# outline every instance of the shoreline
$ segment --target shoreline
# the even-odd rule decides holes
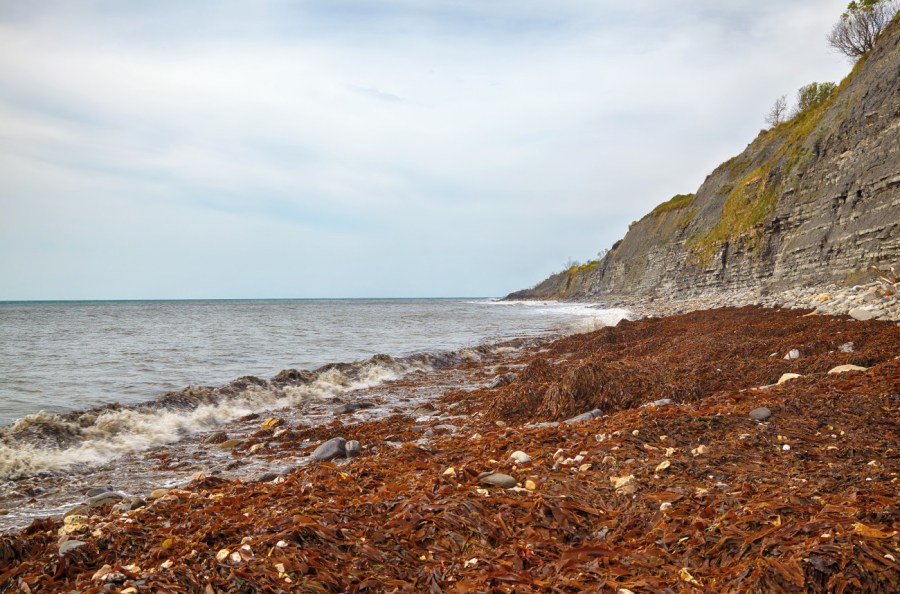
[[[747,306],[638,320],[591,332],[497,350],[443,369],[407,377],[322,405],[321,423],[301,427],[293,409],[243,420],[248,434],[226,454],[240,467],[273,470],[250,478],[198,471],[191,483],[136,499],[110,495],[61,519],[36,520],[27,529],[0,538],[0,591],[110,587],[113,591],[224,591],[238,579],[245,591],[444,590],[542,591],[549,587],[606,589],[784,589],[822,591],[846,584],[872,592],[900,580],[896,494],[898,333],[896,324]],[[281,468],[290,456],[309,457],[319,445],[338,436],[361,443],[359,456]],[[147,470],[179,461],[146,455]],[[362,402],[381,404],[393,399],[377,419]],[[832,368],[849,363],[868,369],[830,374]],[[583,422],[561,422],[588,411],[600,411]],[[758,421],[748,414],[764,406],[771,417]],[[775,385],[786,372],[802,376]]]

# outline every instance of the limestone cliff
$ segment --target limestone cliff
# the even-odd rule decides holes
[[[601,299],[606,295],[693,297],[727,290],[769,292],[799,286],[833,283],[852,284],[865,278],[872,266],[884,268],[900,263],[900,22],[896,18],[868,56],[861,60],[833,94],[821,104],[761,134],[741,154],[713,170],[694,195],[677,196],[637,221],[603,259],[553,275],[532,289],[511,294],[510,299]]]

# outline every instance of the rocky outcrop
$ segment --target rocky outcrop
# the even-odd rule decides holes
[[[509,295],[514,299],[601,299],[610,295],[690,298],[726,291],[751,291],[762,295],[794,287],[830,284],[854,284],[870,277],[872,266],[885,269],[900,262],[900,21],[895,20],[873,49],[825,102],[784,123],[761,133],[741,154],[716,168],[694,195],[678,196],[637,221],[602,260],[555,274],[534,288]]]

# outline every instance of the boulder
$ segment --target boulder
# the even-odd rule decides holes
[[[327,461],[336,458],[346,456],[346,439],[342,437],[335,437],[325,442],[316,448],[312,454],[312,458],[319,461]]]

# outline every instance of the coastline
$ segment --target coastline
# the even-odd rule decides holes
[[[247,434],[227,454],[240,467],[272,470],[252,477],[199,471],[189,484],[128,498],[111,494],[60,519],[39,520],[0,541],[0,591],[70,590],[219,592],[239,583],[243,591],[542,591],[548,588],[632,590],[671,588],[827,591],[848,584],[861,591],[882,591],[899,581],[897,487],[896,377],[900,374],[897,325],[887,322],[756,307],[728,308],[650,318],[667,312],[650,302],[637,321],[555,340],[511,343],[427,373],[416,374],[322,404],[318,424],[299,426],[293,409],[243,420]],[[338,436],[361,443],[359,457],[283,467],[292,456],[308,457],[320,444]],[[162,451],[147,453],[148,469],[178,462]],[[396,398],[377,417],[373,412],[389,392]],[[559,422],[593,410],[597,417],[573,423]],[[868,369],[828,374],[839,365],[855,365]],[[748,415],[764,406],[771,416],[758,421]],[[786,372],[801,375],[774,386]]]

